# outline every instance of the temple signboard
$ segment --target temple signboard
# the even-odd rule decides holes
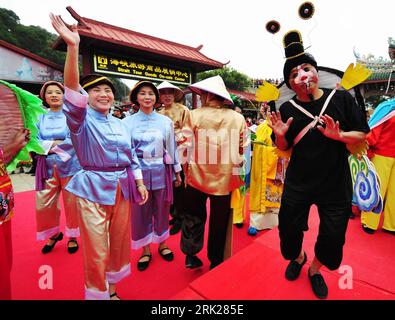
[[[101,53],[98,52],[93,55],[94,65],[94,71],[124,78],[139,79],[146,79],[154,81],[167,81],[173,83],[182,84],[186,85],[191,84],[191,72],[185,68],[174,66],[167,66],[159,63],[149,62],[123,56],[113,55],[115,54]]]

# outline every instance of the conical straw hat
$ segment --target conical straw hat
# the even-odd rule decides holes
[[[174,89],[175,99],[175,101],[178,101],[182,99],[184,95],[183,91],[181,89],[167,81],[163,81],[160,85],[157,86],[157,88],[159,91],[160,94],[160,90],[165,89]]]
[[[190,90],[199,95],[201,94],[201,91],[204,91],[212,93],[221,97],[225,99],[227,104],[233,104],[233,102],[229,93],[227,90],[223,80],[218,74],[217,76],[212,77],[208,78],[196,83],[189,86]]]

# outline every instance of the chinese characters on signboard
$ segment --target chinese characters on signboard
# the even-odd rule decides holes
[[[173,83],[184,84],[191,84],[191,73],[186,69],[175,67],[171,67],[155,63],[142,62],[132,58],[114,56],[109,54],[96,53],[94,56],[94,68],[95,72],[107,73],[110,74],[123,77],[137,78],[161,81],[165,80]]]

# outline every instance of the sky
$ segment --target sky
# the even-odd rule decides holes
[[[201,52],[210,58],[221,62],[253,78],[282,78],[282,70],[285,59],[282,44],[282,37],[288,30],[297,29],[301,31],[305,47],[315,58],[320,66],[332,67],[344,71],[350,63],[355,62],[354,49],[362,55],[372,54],[377,57],[388,59],[388,37],[395,37],[395,26],[394,22],[395,2],[388,0],[363,1],[357,0],[312,0],[316,10],[311,20],[302,20],[298,15],[298,7],[306,1],[300,0],[157,0],[142,1],[130,0],[113,0],[109,1],[97,0],[0,0],[0,7],[12,10],[18,15],[22,24],[40,26],[55,34],[48,16],[49,12],[60,14],[67,23],[76,23],[65,7],[70,6],[81,16],[111,24],[193,47],[203,45]],[[265,29],[266,22],[274,19],[280,22],[281,28],[277,34],[271,36]]]

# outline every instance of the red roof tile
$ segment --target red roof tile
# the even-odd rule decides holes
[[[61,66],[51,61],[50,61],[28,51],[14,45],[2,40],[0,40],[0,45],[20,54],[42,63],[55,69],[63,72],[63,66]]]
[[[256,97],[254,93],[244,92],[228,89],[228,92],[237,96],[242,100],[248,100],[256,102]]]
[[[224,64],[209,58],[204,55],[199,51],[203,46],[195,48],[155,37],[123,28],[87,18],[79,16],[71,7],[66,7],[70,13],[78,22],[78,26],[79,34],[83,37],[92,38],[111,43],[140,50],[152,52],[161,56],[165,56],[194,63],[198,67],[199,71],[223,68]],[[54,45],[55,50],[63,46],[63,40],[59,38]]]

